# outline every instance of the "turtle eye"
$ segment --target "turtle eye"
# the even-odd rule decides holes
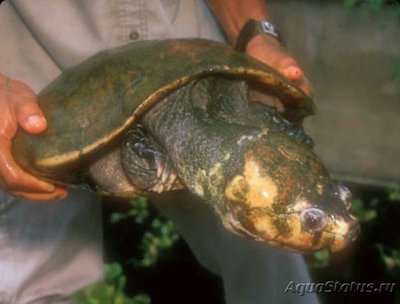
[[[303,228],[308,231],[313,233],[321,230],[325,227],[326,221],[326,217],[325,213],[321,210],[317,208],[310,208],[303,210],[300,215],[300,217],[301,223]]]
[[[345,205],[347,210],[350,210],[352,201],[352,195],[350,191],[347,187],[343,186],[339,186],[338,189],[340,199],[344,202]]]

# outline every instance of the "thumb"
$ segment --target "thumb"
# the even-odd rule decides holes
[[[11,87],[9,92],[11,97],[14,110],[15,117],[21,127],[26,131],[34,134],[43,132],[47,128],[47,123],[45,118],[37,103],[36,95],[27,85],[22,82],[13,79]]]
[[[44,117],[42,113],[31,114],[34,112],[30,112],[28,115],[18,114],[17,119],[22,128],[26,131],[33,134],[41,133],[42,132],[46,129],[47,125],[46,119]]]

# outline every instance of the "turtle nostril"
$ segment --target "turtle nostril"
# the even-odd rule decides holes
[[[349,229],[346,235],[346,238],[352,241],[354,241],[356,239],[360,232],[360,226],[356,223],[355,222]]]

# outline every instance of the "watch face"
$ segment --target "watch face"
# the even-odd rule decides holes
[[[274,25],[273,24],[266,21],[260,21],[259,23],[261,27],[261,30],[266,33],[271,35],[277,38],[279,37],[279,35]]]

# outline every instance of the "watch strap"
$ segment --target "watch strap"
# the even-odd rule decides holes
[[[260,35],[264,35],[275,38],[284,47],[284,43],[282,39],[280,34],[275,25],[267,21],[258,21],[254,19],[249,19],[240,31],[235,46],[235,50],[241,52],[245,52],[246,48],[248,44],[255,36]]]

